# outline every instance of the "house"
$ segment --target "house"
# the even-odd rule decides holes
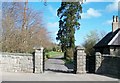
[[[102,37],[104,38],[100,40],[94,47],[96,52],[100,52],[102,54],[117,55],[115,54],[119,55],[118,52],[120,52],[120,26],[118,25],[120,25],[119,21],[119,17],[117,16],[113,16],[112,29],[112,31],[108,33],[105,37]]]

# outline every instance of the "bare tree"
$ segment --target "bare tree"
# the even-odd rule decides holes
[[[37,45],[38,46],[42,46],[48,48],[52,46],[52,43],[49,41],[51,40],[49,34],[47,30],[44,26],[42,18],[42,12],[36,11],[32,9],[27,7],[27,3],[25,2],[26,3],[19,2],[15,2],[9,3],[9,2],[7,3],[3,3],[3,7],[2,26],[3,29],[2,38],[3,36],[2,41],[2,47],[3,51],[14,52],[32,52],[33,47]]]

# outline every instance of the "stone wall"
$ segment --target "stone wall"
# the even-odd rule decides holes
[[[101,55],[97,54],[96,59],[96,73],[102,74],[106,74],[113,75],[119,77],[120,77],[120,57],[116,56],[107,55],[103,55],[99,54]],[[99,56],[98,57],[98,55],[99,55]]]
[[[1,53],[2,58],[0,59],[1,69],[2,71],[11,72],[27,72],[32,73],[33,71],[33,55],[32,54],[18,53]]]
[[[35,53],[31,54],[23,53],[7,53],[3,52],[5,53],[1,52],[0,54],[1,58],[0,59],[0,63],[1,67],[0,65],[2,71],[9,72],[17,72],[32,73],[43,73],[44,69],[43,68],[43,49],[42,47],[38,49],[36,47],[35,49]]]

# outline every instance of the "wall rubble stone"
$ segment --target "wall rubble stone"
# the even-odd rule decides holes
[[[74,67],[75,65],[74,69],[74,73],[76,73],[81,74],[86,73],[86,54],[84,50],[86,49],[83,48],[78,46],[77,48],[76,46],[76,50],[75,57],[74,56],[75,60],[74,63],[75,61]]]
[[[0,65],[2,66],[0,66],[2,71],[7,72],[16,72],[23,73],[21,72],[28,73],[42,73],[43,71],[43,49],[39,49],[38,51],[36,48],[35,53],[31,54],[25,53],[9,53],[1,52],[0,55],[1,56],[0,61]]]
[[[33,71],[33,59],[32,54],[18,53],[1,53],[2,55],[1,54],[2,58],[0,60],[0,64],[2,65],[1,68],[2,71],[11,72],[21,72],[32,73]]]
[[[96,71],[94,72],[101,74],[107,74],[116,76],[120,78],[120,64],[119,66],[120,61],[120,57],[118,56],[108,55],[98,53],[100,54],[98,54],[97,52],[96,57]]]

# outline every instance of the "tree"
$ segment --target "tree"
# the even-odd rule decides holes
[[[59,23],[59,31],[58,31],[56,39],[60,41],[62,51],[67,53],[69,52],[65,52],[71,50],[71,48],[73,52],[74,51],[75,45],[75,36],[74,38],[75,30],[76,30],[80,28],[80,23],[78,22],[81,17],[80,14],[82,11],[82,7],[80,3],[78,2],[63,2],[62,1],[61,6],[57,11],[57,16],[60,18]],[[71,56],[72,55],[73,57],[73,54],[69,55]],[[66,55],[65,58],[67,55],[66,53]]]
[[[93,31],[90,31],[90,33],[86,35],[85,40],[83,44],[83,47],[85,47],[85,51],[88,56],[94,55],[95,51],[93,47],[99,40],[103,38],[103,37],[106,33],[104,31],[104,34],[102,30],[102,32]]]
[[[41,12],[33,10],[34,9],[28,8],[26,3],[16,2],[6,2],[1,5],[3,5],[2,12],[3,16],[2,17],[2,30],[3,28],[2,35],[2,51],[7,52],[32,52],[34,46],[42,46],[46,48],[51,47],[52,43],[51,41],[50,43],[51,38],[50,40],[49,32],[46,29],[43,24],[42,17],[42,16]],[[28,9],[26,10],[25,10],[26,8]]]

